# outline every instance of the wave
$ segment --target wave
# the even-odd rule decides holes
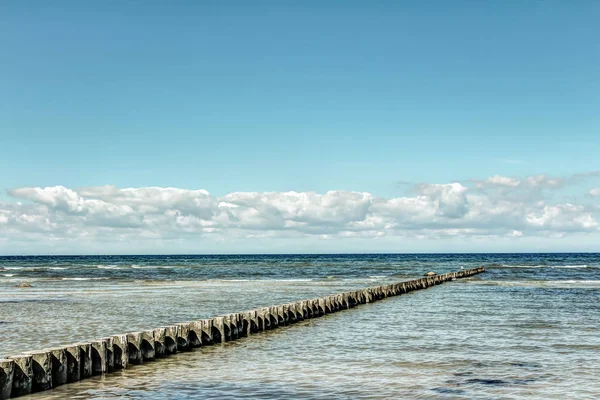
[[[73,277],[71,278],[61,278],[61,280],[70,281],[78,281],[97,280],[106,280],[111,278],[105,277],[97,277],[91,278],[77,277]]]
[[[233,278],[229,279],[229,278],[217,278],[213,279],[207,279],[206,282],[253,282],[273,283],[280,282],[278,283],[293,282],[312,282],[316,280],[312,278],[301,278],[279,279],[276,278],[272,279],[255,279]]]
[[[479,281],[473,281],[473,284],[496,286],[513,287],[517,286],[526,287],[553,288],[565,288],[584,287],[593,288],[600,287],[600,280],[528,280],[492,281],[486,281],[483,280]]]
[[[0,267],[0,270],[26,270],[34,272],[37,272],[49,270],[66,270],[70,268],[66,267],[54,267],[40,266],[37,266],[33,267]]]
[[[552,266],[544,265],[509,265],[503,264],[502,267],[505,268],[542,268],[561,269],[565,269],[588,268],[596,268],[596,266],[590,266],[586,264],[582,265],[550,265]]]
[[[118,269],[122,269],[117,265],[96,265],[96,268],[101,269],[107,269],[111,270]]]
[[[4,274],[1,276],[8,277],[12,277],[16,275],[12,274]]]
[[[133,264],[132,263],[131,268],[136,269],[148,269],[165,268],[169,268],[171,267],[165,266],[161,266],[147,265],[143,265]]]
[[[132,264],[130,267],[134,269],[171,269],[180,267],[181,266],[167,265],[144,265]]]
[[[278,282],[311,282],[315,280],[312,278],[291,278],[289,279],[265,279],[265,281]]]

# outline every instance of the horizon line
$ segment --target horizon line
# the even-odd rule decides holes
[[[494,255],[517,254],[600,254],[600,251],[565,251],[541,252],[515,251],[517,252],[371,252],[373,253],[358,252],[338,253],[340,252],[326,253],[150,253],[146,254],[128,253],[102,254],[0,254],[0,257],[128,257],[145,257],[168,256],[190,256],[194,257],[199,256],[205,257],[216,256],[328,256],[351,255],[357,256],[360,255],[475,255],[480,254]]]

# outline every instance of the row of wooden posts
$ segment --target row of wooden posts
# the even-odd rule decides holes
[[[447,281],[471,276],[484,271],[483,267],[431,276],[392,284],[373,287],[328,296],[267,307],[205,319],[171,325],[144,331],[111,336],[88,342],[24,353],[0,360],[0,400],[12,398],[50,389],[57,386],[118,370],[199,347],[232,340],[300,321],[325,315],[382,299],[437,285]]]

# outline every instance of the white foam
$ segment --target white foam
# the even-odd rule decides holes
[[[295,279],[208,279],[207,282],[228,282],[226,283],[233,282],[244,282],[265,283],[277,283],[300,282],[313,282],[315,279],[307,278],[297,278]]]
[[[587,268],[590,266],[586,265],[554,265],[550,266],[546,265],[502,265],[502,267],[509,268],[539,268],[566,269],[583,268]]]
[[[74,277],[72,278],[61,278],[61,280],[70,281],[79,281],[96,280],[105,280],[110,278],[104,277],[87,278],[79,277]]]
[[[97,265],[96,267],[99,269],[120,269],[119,266],[115,265]]]
[[[505,265],[505,264],[501,266],[507,268],[542,268],[546,266],[544,265]]]
[[[529,281],[519,280],[511,280],[509,281],[481,281],[473,282],[474,284],[485,285],[507,286],[512,287],[516,286],[527,287],[556,288],[571,288],[579,286],[580,287],[600,287],[600,280],[533,280]]]

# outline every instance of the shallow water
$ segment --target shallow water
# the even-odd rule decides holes
[[[0,258],[0,356],[23,351],[237,311],[418,276],[429,270],[442,272],[485,265],[488,271],[473,278],[449,283],[282,328],[221,345],[212,346],[35,395],[31,398],[256,398],[597,398],[600,394],[600,290],[600,255],[596,254],[476,255],[398,255],[155,257]],[[35,288],[15,289],[15,283],[29,281]],[[89,280],[62,280],[82,277]]]

